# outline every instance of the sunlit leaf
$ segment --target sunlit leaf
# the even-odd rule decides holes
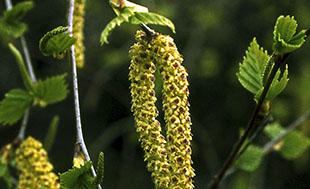
[[[129,18],[134,15],[134,8],[130,7],[125,7],[117,17],[110,21],[101,34],[101,38],[100,39],[101,45],[106,44],[104,43],[108,44],[108,40],[107,39],[110,34],[115,27],[120,25],[125,22],[129,22]]]
[[[175,27],[172,21],[169,19],[161,15],[155,13],[149,12],[135,12],[134,16],[130,17],[130,23],[135,24],[143,24],[141,23],[148,24],[152,24],[157,25],[168,26],[175,34]]]
[[[266,65],[269,59],[267,52],[262,49],[264,48],[260,48],[255,38],[254,38],[246,52],[246,56],[244,57],[243,62],[239,64],[239,71],[237,74],[238,79],[242,86],[254,94],[257,94],[259,90],[263,87],[263,77],[265,65]]]
[[[5,98],[0,103],[0,123],[7,125],[7,124],[11,125],[17,122],[24,114],[27,109],[31,106],[33,99],[33,98],[27,91],[20,89],[12,89],[12,90],[5,94]]]
[[[297,27],[297,23],[294,17],[286,16],[287,17],[281,16],[277,18],[277,21],[274,30],[273,35],[274,33],[274,38],[273,49],[276,54],[282,54],[291,52],[298,48],[302,46],[305,41],[305,30],[300,31],[297,35],[295,35]]]

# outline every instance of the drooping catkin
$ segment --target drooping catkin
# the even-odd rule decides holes
[[[73,36],[77,38],[77,40],[75,44],[75,51],[76,63],[78,68],[83,68],[84,66],[84,52],[85,48],[83,43],[84,37],[84,31],[83,33],[84,25],[84,20],[85,8],[85,4],[86,0],[75,0],[74,6],[73,25]]]
[[[43,188],[48,189],[60,189],[60,184],[58,181],[57,183],[58,177],[56,174],[52,172],[53,167],[51,163],[48,162],[47,157],[47,152],[43,148],[41,142],[31,137],[29,137],[21,143],[19,147],[16,151],[16,166],[19,171],[19,175],[18,188],[25,189],[39,189]]]
[[[170,36],[166,35],[157,34],[152,40],[150,44],[154,62],[156,62],[156,66],[159,70],[163,80],[163,87],[162,92],[164,116],[166,124],[166,134],[167,144],[166,144],[168,155],[170,165],[172,169],[171,173],[171,182],[168,188],[184,188],[189,189],[194,187],[192,179],[195,175],[194,170],[191,165],[192,164],[191,155],[192,152],[191,147],[192,134],[191,133],[191,123],[188,98],[189,93],[187,77],[188,75],[185,67],[181,65],[183,61],[182,55],[178,51],[176,46],[173,40]]]
[[[136,37],[137,42],[130,48],[129,55],[131,58],[129,77],[130,83],[130,90],[132,98],[132,102],[131,111],[133,112],[136,125],[136,130],[139,134],[139,140],[145,153],[144,159],[147,163],[147,168],[152,173],[152,177],[156,188],[168,188],[170,182],[169,171],[169,167],[166,148],[165,149],[166,142],[164,137],[161,133],[161,128],[160,123],[156,119],[158,111],[155,105],[156,99],[154,88],[154,79],[155,81],[154,73],[156,68],[150,55],[149,46],[144,32],[138,30]]]

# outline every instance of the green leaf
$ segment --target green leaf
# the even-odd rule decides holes
[[[31,106],[33,99],[33,98],[27,91],[20,89],[12,89],[12,90],[5,94],[5,98],[0,103],[0,123],[7,125],[7,124],[11,125],[17,122],[23,115],[27,109]]]
[[[161,15],[155,13],[149,12],[135,12],[134,16],[130,17],[130,21],[128,21],[132,24],[143,24],[141,23],[148,24],[153,24],[157,25],[168,26],[175,34],[175,27],[172,21],[169,19]]]
[[[247,149],[239,158],[236,162],[235,166],[236,166],[241,169],[248,172],[252,172],[258,168],[265,154],[265,151],[261,148],[257,146],[254,145],[250,145]]]
[[[53,55],[54,58],[62,59],[64,56],[66,52],[77,40],[75,37],[70,37],[68,31],[67,33],[68,27],[67,27],[60,26],[46,33],[40,40],[39,45],[40,51],[41,51],[43,55],[48,56]]]
[[[268,124],[264,129],[264,133],[269,137],[273,139],[274,138],[275,138],[282,133],[284,129],[281,126],[278,122],[273,122],[275,123]]]
[[[67,172],[60,174],[60,178],[61,188],[66,189],[83,189],[87,188],[88,189],[96,189],[95,178],[92,177],[91,172],[91,168],[92,164],[91,161],[89,161],[83,166],[81,166],[81,168],[74,167],[73,169],[69,169]]]
[[[128,22],[132,24],[153,24],[167,26],[175,33],[175,29],[174,25],[171,20],[165,17],[155,13],[148,12],[148,10],[146,7],[124,0],[120,5],[120,1],[114,0],[110,0],[110,4],[117,16],[116,18],[115,18],[110,22],[108,24],[105,28],[101,34],[100,42],[102,46],[104,43],[108,44],[108,40],[107,39],[110,34],[115,27],[120,25],[125,22]]]
[[[43,107],[44,107],[49,104],[55,103],[63,100],[67,97],[68,91],[68,87],[66,83],[65,82],[66,73],[61,75],[50,77],[43,81],[39,80],[38,82],[34,87],[34,92],[35,100],[34,104],[38,104]]]
[[[294,131],[291,131],[283,137],[281,142],[277,149],[285,159],[294,159],[298,157],[306,150],[310,147],[310,139],[306,137],[302,134],[302,132],[296,130],[292,130]],[[284,129],[279,123],[275,122],[277,123],[270,124],[265,127],[264,131],[267,135],[268,136],[273,139],[277,137],[283,132],[284,132]]]
[[[273,99],[281,93],[286,87],[289,79],[288,78],[288,67],[286,64],[286,68],[283,74],[281,79],[279,81],[278,78],[280,76],[276,76],[271,85],[266,97],[266,100],[271,100]],[[277,75],[281,74],[280,73],[280,71],[278,71]]]
[[[310,147],[310,139],[305,137],[300,131],[292,131],[283,138],[284,143],[283,144],[281,148],[280,152],[283,157],[287,159],[293,159],[297,158]]]
[[[126,0],[121,0],[123,1],[117,0],[110,0],[109,2],[112,8],[116,14],[117,16],[121,14],[121,10],[125,7],[129,7],[134,9],[132,10],[135,12],[148,12],[148,8],[134,3]]]
[[[292,52],[296,49],[301,47],[305,41],[305,30],[300,31],[297,35],[293,36],[296,32],[297,27],[297,23],[294,17],[286,16],[287,17],[282,16],[278,17],[278,18],[274,28],[274,33],[273,31],[274,37],[273,49],[276,55]]]
[[[117,26],[119,26],[123,23],[125,22],[129,22],[129,18],[134,15],[134,8],[130,7],[125,7],[120,13],[117,17],[110,21],[107,26],[106,26],[101,34],[101,38],[100,39],[101,45],[106,44],[104,43],[108,44],[108,42],[107,38],[111,33],[113,29]]]
[[[264,48],[260,48],[257,42],[255,37],[252,42],[251,42],[245,57],[243,58],[243,62],[239,64],[239,71],[237,74],[238,79],[242,86],[251,92],[251,93],[256,94],[262,89],[263,85],[263,80],[264,70],[269,59],[267,52],[262,49]]]
[[[19,3],[12,7],[12,9],[8,10],[5,11],[0,19],[0,35],[4,37],[12,37],[16,38],[22,35],[27,29],[27,25],[24,23],[20,21],[25,15],[29,10],[33,8],[33,2],[31,1],[25,1],[20,3]]]
[[[44,143],[44,148],[47,150],[45,151],[50,151],[51,148],[54,143],[55,137],[58,129],[59,117],[57,114],[56,116],[54,116],[51,122],[46,135]]]
[[[104,153],[102,152],[100,152],[98,159],[96,170],[97,176],[95,181],[96,185],[98,185],[102,183],[104,176]]]

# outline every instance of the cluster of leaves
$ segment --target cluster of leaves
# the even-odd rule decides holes
[[[152,12],[148,12],[148,8],[131,2],[126,0],[122,1],[116,0],[110,0],[110,3],[113,9],[117,16],[117,17],[110,21],[101,34],[101,36],[100,41],[102,45],[106,43],[107,44],[108,44],[108,40],[107,39],[110,34],[115,27],[127,22],[131,24],[151,24],[167,26],[174,32],[175,32],[175,28],[173,23],[167,18],[161,15]],[[119,3],[122,2],[122,4]]]
[[[270,72],[274,65],[274,56],[277,55],[283,56],[285,53],[289,53],[300,47],[304,42],[305,34],[305,30],[303,30],[295,36],[297,24],[293,17],[285,16],[287,17],[280,16],[277,20],[274,30],[274,40],[273,49],[274,53],[272,55],[268,55],[267,51],[258,45],[255,37],[249,47],[244,58],[243,62],[239,64],[239,71],[237,74],[238,79],[242,86],[249,91],[254,94],[254,98],[257,103],[264,89],[265,84],[268,79]],[[288,69],[287,65],[281,77],[280,76],[282,71],[278,70],[273,80],[266,96],[266,101],[270,101],[280,94],[285,88],[287,84],[288,80]]]
[[[4,11],[4,12],[0,19],[0,37],[3,39],[19,38],[27,29],[27,25],[23,22],[21,20],[29,10],[33,8],[33,2],[31,1],[25,1],[15,5],[12,9]]]
[[[104,154],[101,152],[99,155],[96,170],[97,175],[94,179],[91,172],[92,162],[90,161],[86,162],[84,165],[79,168],[78,167],[74,167],[70,169],[64,173],[60,174],[60,180],[62,188],[66,189],[70,189],[72,188],[77,189],[81,188],[96,189],[98,185],[102,183],[104,175]]]
[[[305,41],[305,30],[300,31],[299,33],[295,35],[297,26],[297,23],[294,19],[294,17],[286,16],[279,16],[274,28],[274,36],[273,51],[272,55],[268,55],[268,52],[258,45],[255,37],[252,42],[251,42],[242,63],[239,64],[239,71],[237,74],[238,79],[242,86],[253,94],[254,94],[254,100],[258,102],[264,89],[265,84],[269,78],[270,73],[275,64],[275,57],[279,56],[283,56],[288,53],[290,53],[302,46]],[[264,128],[264,132],[271,140],[272,143],[277,137],[281,137],[277,143],[272,149],[280,152],[283,157],[290,160],[299,157],[304,151],[310,147],[310,139],[307,139],[300,131],[290,131],[284,135],[285,129],[281,127],[279,123],[273,123],[268,125]],[[258,168],[263,158],[271,149],[264,147],[260,147],[252,144],[247,147],[245,152],[241,154],[238,160],[236,161],[235,166],[245,171],[252,172]],[[281,93],[285,88],[288,82],[288,66],[286,65],[285,70],[281,73],[280,69],[277,71],[265,98],[265,102],[269,102]]]
[[[282,157],[288,160],[292,160],[298,158],[305,151],[310,148],[310,139],[305,136],[302,132],[295,130],[286,133],[286,129],[281,126],[277,121],[273,123],[269,124],[264,128],[264,133],[272,140],[263,147],[258,146],[253,144],[249,145],[247,149],[240,157],[236,162],[235,166],[245,171],[252,172],[258,168],[264,157],[266,155],[272,150],[280,153]],[[279,136],[282,138],[270,147],[269,148],[269,144],[273,142]]]

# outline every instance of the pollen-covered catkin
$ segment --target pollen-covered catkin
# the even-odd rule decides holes
[[[170,182],[169,173],[169,167],[166,148],[165,147],[166,142],[164,137],[161,133],[161,128],[160,123],[156,119],[158,111],[155,105],[156,99],[154,88],[154,82],[155,78],[154,73],[156,69],[149,51],[149,45],[144,32],[138,30],[136,37],[137,42],[131,48],[128,55],[131,57],[131,61],[129,74],[130,86],[130,90],[132,98],[132,102],[131,111],[133,112],[136,125],[136,130],[139,134],[139,140],[145,153],[144,159],[147,163],[147,168],[152,174],[152,178],[155,184],[156,188],[168,188]]]
[[[195,175],[194,170],[191,165],[192,164],[191,155],[192,152],[191,147],[192,134],[191,133],[191,123],[188,98],[189,93],[187,77],[188,75],[185,67],[181,65],[183,61],[182,55],[178,51],[173,39],[170,36],[158,34],[151,40],[151,49],[153,56],[153,61],[156,62],[156,66],[159,70],[163,80],[163,87],[162,92],[164,117],[166,124],[166,134],[167,144],[166,144],[168,155],[170,165],[172,169],[171,174],[171,182],[169,186],[171,188],[184,188],[189,189],[194,187],[193,184],[192,179]]]
[[[73,36],[77,38],[77,40],[75,44],[75,51],[76,63],[78,68],[83,68],[84,66],[84,46],[83,42],[84,38],[84,31],[83,33],[84,26],[84,22],[85,4],[86,0],[75,0],[74,6],[73,25]]]
[[[39,189],[43,188],[48,189],[59,189],[61,185],[57,182],[58,176],[52,172],[53,167],[51,163],[48,162],[47,157],[47,152],[43,148],[41,143],[32,137],[29,137],[21,143],[19,147],[16,151],[16,166],[19,171],[19,175],[18,188],[25,189]]]

